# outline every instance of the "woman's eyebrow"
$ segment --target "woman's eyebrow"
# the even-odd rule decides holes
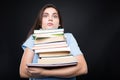
[[[50,14],[46,12],[42,14],[46,15]],[[54,12],[56,13],[51,13],[54,15],[58,15],[58,13]]]
[[[55,13],[52,14],[59,14],[55,12]]]
[[[42,14],[49,14],[45,12],[45,13]]]

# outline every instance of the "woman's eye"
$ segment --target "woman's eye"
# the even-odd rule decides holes
[[[43,17],[47,17],[49,15],[43,15]]]
[[[52,16],[55,18],[58,18],[58,16],[56,15]]]

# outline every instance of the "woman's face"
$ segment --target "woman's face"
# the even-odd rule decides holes
[[[42,20],[42,29],[55,29],[59,27],[60,26],[59,21],[59,19],[58,12],[56,11],[57,10],[51,7],[48,8],[46,8],[43,13]]]

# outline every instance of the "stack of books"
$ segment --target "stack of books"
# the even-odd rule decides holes
[[[57,67],[68,66],[72,66],[77,64],[77,60],[74,56],[70,54],[70,48],[69,48],[64,35],[64,29],[62,28],[63,29],[59,29],[43,30],[34,30],[34,35],[33,33],[34,41],[34,45],[32,49],[34,50],[34,52],[38,54],[39,58],[37,63],[32,63],[26,65],[28,66],[44,67]]]

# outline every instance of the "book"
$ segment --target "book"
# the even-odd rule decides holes
[[[40,33],[38,34],[47,33],[60,32],[64,32],[64,29],[62,28],[60,29],[50,29],[44,30],[42,29],[38,30],[34,30],[34,33]]]
[[[47,48],[34,50],[35,53],[45,53],[48,52],[46,53],[51,52],[70,52],[70,48],[68,47],[56,47],[54,48]]]
[[[55,32],[51,33],[34,33],[33,36],[35,39],[40,38],[53,37],[59,36],[63,36],[65,34],[62,32]]]
[[[64,52],[52,52],[40,53],[38,54],[40,58],[41,57],[58,57],[63,56],[67,56],[71,55],[70,52],[62,51]]]
[[[49,57],[45,58],[42,58],[38,59],[38,63],[31,63],[27,64],[27,66],[31,67],[29,66],[36,67],[60,67],[69,66],[73,66],[77,65],[78,61],[77,60],[74,56],[63,56],[59,57],[51,57],[47,58]]]
[[[34,39],[34,44],[38,44],[45,43],[55,42],[66,41],[64,36],[59,36],[55,37],[51,37],[41,38],[37,38],[35,41]]]
[[[33,45],[37,47],[38,46],[43,47],[41,46],[45,46],[58,45],[65,45],[63,44],[68,45],[66,41],[59,41],[57,42],[45,43],[39,44],[35,44]]]
[[[77,62],[77,60],[74,56],[70,55],[69,56],[65,56],[55,57],[43,57],[38,59],[38,64],[59,64],[57,63],[61,64],[59,63],[65,63],[63,64],[68,63]]]
[[[67,47],[69,45],[64,41],[60,41],[62,42],[58,42],[46,43],[40,44],[36,44],[31,48],[34,50],[46,48],[50,48],[61,47]]]
[[[73,66],[77,65],[77,62],[72,62],[70,63],[63,63],[51,64],[43,64],[33,63],[25,64],[29,67],[37,67],[50,68],[60,67]]]

